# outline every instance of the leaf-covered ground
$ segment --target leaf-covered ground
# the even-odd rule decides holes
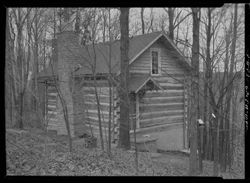
[[[6,130],[6,161],[7,175],[50,175],[93,176],[131,176],[135,175],[150,176],[154,175],[159,176],[177,176],[188,175],[188,168],[189,164],[188,157],[180,154],[163,154],[139,153],[139,171],[136,175],[135,154],[131,151],[125,151],[117,148],[113,148],[111,157],[100,149],[99,148],[87,149],[84,146],[83,141],[74,141],[73,146],[73,153],[68,153],[67,138],[65,137],[46,136],[43,131],[32,130],[26,131]],[[204,173],[200,176],[212,176],[212,163],[204,161]]]

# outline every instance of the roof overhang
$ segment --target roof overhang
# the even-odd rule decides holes
[[[134,78],[130,80],[129,85],[129,92],[133,92],[137,93],[150,81],[152,82],[157,89],[162,90],[164,89],[151,77],[149,76],[138,76],[136,77],[132,77]]]

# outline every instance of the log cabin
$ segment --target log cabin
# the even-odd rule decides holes
[[[119,130],[119,94],[120,56],[120,40],[102,43],[85,45],[81,44],[80,36],[73,31],[65,31],[57,35],[57,39],[53,40],[52,49],[52,61],[48,68],[39,73],[39,96],[43,113],[48,124],[48,130],[54,130],[59,134],[67,134],[63,113],[62,104],[58,96],[57,88],[60,89],[62,95],[65,101],[68,111],[70,127],[72,137],[76,137],[80,136],[84,133],[91,133],[98,137],[99,132],[98,119],[98,110],[96,92],[100,105],[100,113],[104,138],[107,139],[110,104],[111,104],[112,143],[117,143]],[[163,31],[150,33],[129,38],[129,84],[128,88],[130,99],[130,127],[131,138],[133,135],[133,127],[136,127],[136,135],[138,139],[142,138],[146,135],[157,139],[157,145],[159,149],[168,150],[178,150],[188,148],[188,106],[187,85],[190,79],[190,65],[181,52]]]

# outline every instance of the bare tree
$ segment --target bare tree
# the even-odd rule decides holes
[[[120,102],[121,100],[120,109],[120,118],[119,139],[119,146],[122,148],[126,149],[130,149],[130,142],[129,129],[130,131],[129,124],[129,100],[128,91],[129,71],[129,67],[128,69],[129,63],[128,53],[129,47],[129,8],[121,8],[120,11],[121,11],[120,18],[121,38],[120,48],[121,52],[121,65],[120,70],[121,68],[120,81]]]
[[[174,19],[174,8],[168,8],[168,12],[167,10],[169,18],[169,38],[172,40],[174,40],[174,21],[173,23]]]
[[[144,19],[144,8],[141,8],[141,22],[142,34],[146,33],[145,32],[145,28]]]
[[[107,41],[106,40],[105,37],[106,39],[106,31],[107,21],[107,17],[106,10],[104,9],[101,10],[102,12],[103,24],[102,22],[103,26],[103,32],[102,30],[103,38],[103,42]]]
[[[237,19],[238,17],[237,4],[235,4],[234,11],[234,16],[233,31],[233,35],[231,47],[231,58],[230,62],[229,75],[228,79],[231,80],[232,80],[233,76],[235,61],[236,39],[237,41]],[[227,130],[229,130],[229,124],[231,124],[229,117],[231,105],[231,101],[233,90],[233,85],[230,85],[228,91],[226,98],[227,104],[226,102],[225,117],[225,127]],[[230,136],[229,131],[228,131],[227,132],[226,139],[224,145],[225,145],[224,149],[226,150],[227,147],[228,152],[230,152],[230,142],[229,144]],[[231,161],[230,158],[229,154],[230,153],[225,153],[225,162],[229,162]],[[226,169],[226,165],[225,163],[223,168]]]
[[[108,131],[108,152],[111,157],[111,128],[112,112],[112,99],[113,97],[112,92],[113,94],[112,89],[112,83],[110,78],[108,79],[109,87],[109,114]],[[111,64],[111,39],[110,24],[111,18],[110,7],[108,10],[108,21],[109,25],[108,25],[109,41],[109,61],[108,65],[109,71],[109,77],[112,77]]]
[[[199,29],[200,9],[198,8],[192,8],[193,26],[193,36],[192,55],[192,59],[191,63],[193,71],[192,72],[192,78],[191,89],[193,97],[192,96],[191,102],[192,108],[191,112],[190,131],[190,149],[189,170],[189,174],[192,175],[196,175],[197,173],[197,120],[199,116],[199,89],[198,85],[199,73]]]
[[[5,51],[5,66],[6,64],[5,71],[5,108],[6,122],[9,122],[5,125],[11,127],[12,125],[12,108],[13,104],[12,97],[12,92],[13,92],[11,87],[12,83],[12,79],[8,73],[11,73],[11,68],[12,64],[11,63],[13,58],[11,58],[11,38],[9,25],[11,22],[10,23],[9,13],[9,9],[7,9],[6,14],[6,28],[5,35],[6,39],[5,46],[6,44]]]
[[[40,17],[38,17],[38,10],[39,12],[38,8],[35,8],[35,18],[34,25],[32,27],[33,32],[34,36],[34,90],[37,95],[38,91],[37,76],[38,75],[39,69],[39,65],[38,60],[39,60],[38,56],[39,58],[38,47],[39,42],[38,44],[39,35],[38,34],[39,30],[38,26]],[[35,103],[35,111],[39,110],[38,109],[38,101],[34,101]]]
[[[165,12],[168,14],[169,26],[168,28],[169,38],[174,41],[175,40],[174,33],[174,32],[176,28],[178,29],[180,24],[187,18],[192,14],[190,13],[186,14],[186,15],[181,17],[182,11],[182,10],[179,11],[175,17],[176,8],[164,8]]]
[[[26,87],[27,80],[26,74],[24,70],[25,62],[25,58],[23,44],[23,31],[25,22],[30,13],[31,9],[29,8],[28,8],[25,10],[21,8],[13,8],[12,10],[12,14],[14,18],[15,25],[17,30],[16,38],[17,44],[16,59],[18,75],[19,84],[18,89],[18,104],[19,110],[18,115],[19,115],[17,123],[17,127],[21,129],[23,128],[23,121],[24,101],[24,95]]]
[[[80,11],[78,7],[76,10],[76,12],[75,17],[76,15],[75,20],[76,18],[75,25],[75,32],[79,34],[80,34],[81,30],[80,28],[81,20]]]
[[[154,25],[153,27],[154,21],[154,17],[153,8],[150,8],[150,15],[148,23],[147,21],[148,26],[147,33],[154,32]]]
[[[204,105],[203,103],[204,109],[204,115],[203,113],[205,123],[208,123],[209,117],[209,109],[208,90],[208,84],[211,88],[211,84],[212,70],[210,53],[211,35],[211,18],[212,10],[213,9],[209,8],[207,10],[208,23],[206,29],[207,30],[206,35],[206,50],[205,73],[204,92]],[[209,151],[209,145],[210,139],[209,132],[209,128],[206,128],[206,134],[207,132],[206,139],[207,144],[206,148],[206,152],[210,152]],[[205,126],[208,127],[208,125]],[[207,154],[209,153],[205,153]]]

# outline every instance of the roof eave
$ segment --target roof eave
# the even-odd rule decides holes
[[[164,89],[159,85],[159,84],[155,82],[153,78],[149,77],[148,77],[141,86],[139,86],[135,92],[136,93],[138,93],[143,86],[150,80],[158,87],[162,90]]]

